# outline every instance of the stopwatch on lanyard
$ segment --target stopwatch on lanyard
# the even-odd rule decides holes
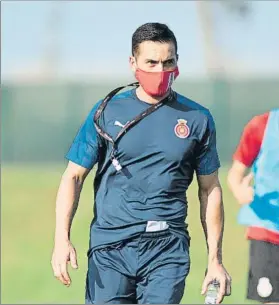
[[[171,101],[174,97],[175,93],[171,90],[169,95],[164,99],[158,103],[154,104],[141,113],[133,119],[127,122],[120,131],[117,135],[115,139],[114,139],[105,131],[100,127],[99,120],[100,117],[108,103],[113,97],[115,95],[121,90],[127,87],[132,87],[130,86],[138,87],[140,83],[136,82],[137,83],[132,83],[125,86],[118,87],[109,93],[103,100],[95,113],[94,118],[94,123],[96,130],[100,136],[108,141],[112,144],[112,148],[110,156],[111,161],[117,172],[121,171],[122,167],[119,161],[115,155],[116,149],[116,145],[119,140],[129,129],[133,127],[144,118],[162,106],[167,102]]]

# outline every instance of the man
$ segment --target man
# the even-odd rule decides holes
[[[279,107],[270,112],[256,116],[249,122],[245,128],[239,145],[234,155],[234,161],[229,173],[228,179],[229,185],[236,199],[242,206],[240,211],[239,220],[240,223],[248,226],[247,236],[250,241],[250,265],[248,283],[248,290],[247,294],[249,299],[265,303],[272,302],[272,303],[279,302],[279,177]],[[246,176],[246,170],[252,166],[252,172]],[[249,185],[254,177],[254,187]]]
[[[132,38],[132,55],[130,59],[130,65],[139,83],[139,87],[114,96],[104,109],[102,108],[107,99],[98,103],[93,109],[77,135],[67,155],[69,163],[62,179],[57,198],[55,243],[52,262],[55,276],[66,285],[70,285],[70,280],[65,262],[70,261],[73,267],[77,267],[75,250],[70,241],[70,229],[84,180],[94,165],[99,163],[95,179],[95,208],[91,231],[90,249],[88,253],[88,269],[86,285],[86,303],[179,303],[183,295],[186,277],[190,269],[189,246],[189,237],[185,223],[187,204],[185,193],[193,178],[194,170],[197,173],[201,206],[201,219],[208,247],[208,268],[202,292],[205,293],[207,286],[214,278],[221,282],[218,303],[222,301],[227,283],[230,279],[222,264],[223,209],[221,188],[218,177],[219,162],[217,153],[214,123],[209,111],[196,103],[172,91],[170,86],[178,74],[177,59],[177,42],[173,33],[166,25],[158,23],[147,23],[137,29]],[[122,131],[122,138],[117,138]]]

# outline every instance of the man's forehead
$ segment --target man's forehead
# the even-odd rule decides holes
[[[147,41],[143,41],[139,46],[138,52],[140,56],[148,57],[152,56],[159,57],[171,57],[176,55],[175,45],[171,42],[162,42],[164,43],[159,42]]]

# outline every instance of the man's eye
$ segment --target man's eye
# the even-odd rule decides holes
[[[170,59],[172,60],[165,61],[167,62],[164,64],[170,65],[174,64],[174,60]]]

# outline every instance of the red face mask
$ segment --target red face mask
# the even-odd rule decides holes
[[[179,74],[178,66],[173,70],[169,71],[153,72],[149,72],[138,69],[136,71],[135,76],[146,93],[151,96],[156,97],[160,97],[167,93],[173,82],[177,77]]]

